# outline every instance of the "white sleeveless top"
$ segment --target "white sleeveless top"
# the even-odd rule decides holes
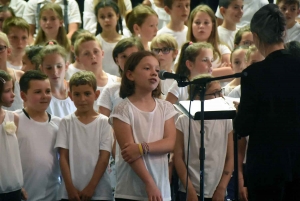
[[[58,117],[62,118],[66,116],[75,112],[77,108],[75,106],[73,101],[68,97],[67,98],[62,100],[60,99],[58,99],[53,96],[52,97],[50,103],[46,111],[50,114]]]
[[[23,185],[23,175],[20,156],[18,141],[15,131],[11,134],[5,131],[5,122],[14,122],[14,114],[10,111],[5,111],[5,115],[3,123],[0,126],[0,163],[0,194],[12,192],[21,189]]]
[[[13,111],[20,109],[24,108],[23,107],[23,101],[20,95],[20,87],[19,83],[16,79],[16,73],[14,69],[14,80],[15,78],[14,87],[14,93],[15,95],[13,105],[12,103],[11,107],[6,107],[2,106],[2,108],[6,110]]]

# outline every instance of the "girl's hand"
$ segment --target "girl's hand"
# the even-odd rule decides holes
[[[244,187],[244,181],[243,179],[239,179],[239,200],[242,201],[248,201],[248,192],[246,187]]]
[[[196,192],[194,188],[195,187],[188,189],[187,197],[187,201],[198,201],[198,197]]]
[[[21,199],[23,200],[27,200],[28,199],[28,195],[24,188],[22,188],[21,191]]]
[[[125,143],[123,148],[121,152],[123,158],[126,162],[131,163],[133,162],[140,157],[141,157],[141,154],[140,153],[138,144],[134,143]]]
[[[71,201],[81,201],[80,197],[80,193],[74,186],[73,188],[67,191],[68,195],[68,199]]]
[[[224,201],[226,189],[223,188],[218,186],[215,191],[212,198],[212,201]]]
[[[85,187],[80,193],[80,195],[81,201],[89,201],[92,197],[94,193],[94,191],[95,189],[91,187],[89,185]]]
[[[163,200],[161,194],[160,190],[157,187],[155,183],[151,184],[147,184],[146,187],[146,191],[148,196],[148,200],[151,201],[161,201]]]

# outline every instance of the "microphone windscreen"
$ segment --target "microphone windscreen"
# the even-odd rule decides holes
[[[161,70],[160,72],[159,70],[158,76],[161,80],[165,80],[166,79],[163,75],[166,71],[165,70]]]

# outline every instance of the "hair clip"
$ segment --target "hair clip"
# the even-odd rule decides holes
[[[189,45],[192,45],[194,43],[191,41],[190,40]]]
[[[0,81],[4,84],[7,82],[1,77],[0,76]]]
[[[49,41],[48,45],[54,45],[54,42],[53,41]]]

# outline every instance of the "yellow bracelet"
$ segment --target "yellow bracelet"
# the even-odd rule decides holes
[[[145,154],[143,153],[143,149],[141,144],[138,144],[139,150],[141,155]]]

